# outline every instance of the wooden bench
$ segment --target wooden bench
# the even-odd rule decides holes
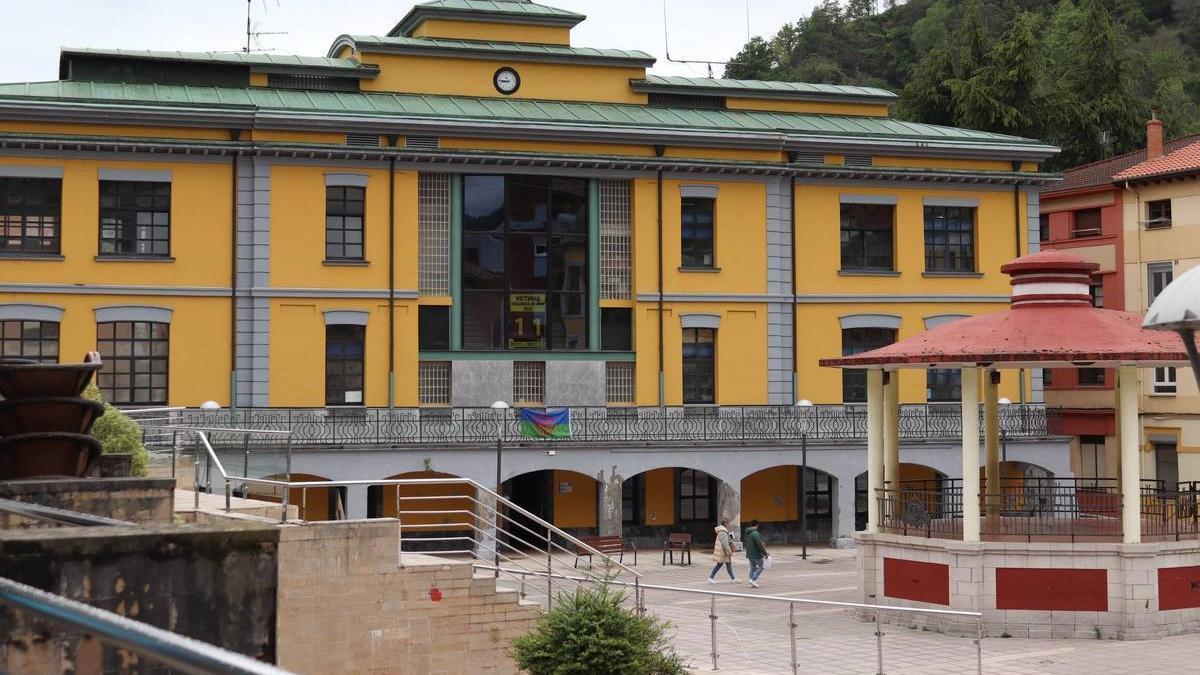
[[[637,549],[631,542],[628,547],[621,536],[593,536],[589,537],[582,537],[581,541],[592,549],[613,558],[617,558],[618,562],[623,563],[623,554],[627,549],[632,551],[634,558],[633,565],[637,565]],[[580,557],[587,557],[591,567],[593,552],[583,546],[575,546],[576,557],[574,565],[577,569]]]
[[[674,564],[674,554],[677,550],[680,554],[680,565],[691,565],[691,557],[692,535],[689,533],[670,533],[668,538],[663,544],[663,560],[662,564],[666,566],[669,556],[671,564]]]

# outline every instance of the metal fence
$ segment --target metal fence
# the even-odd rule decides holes
[[[1141,510],[1143,536],[1152,538],[1180,540],[1197,538],[1200,534],[1200,481],[1179,482],[1171,489],[1161,480],[1143,480],[1141,492]]]
[[[397,408],[333,407],[329,408],[242,408],[211,411],[188,409],[173,412],[172,424],[200,427],[224,427],[289,431],[294,446],[394,446],[414,444],[475,444],[527,440],[521,432],[519,411],[484,408]],[[554,442],[661,442],[682,441],[743,442],[812,439],[862,440],[866,439],[866,408],[860,405],[820,405],[808,407],[785,406],[655,407],[570,407],[571,436]],[[962,427],[958,405],[902,405],[899,420],[901,438],[959,438]],[[1004,405],[1001,416],[1001,429],[1007,438],[1041,437],[1055,434],[1062,411],[1038,404]],[[233,438],[214,433],[213,443],[228,446]],[[253,444],[271,443],[270,438],[255,438]]]

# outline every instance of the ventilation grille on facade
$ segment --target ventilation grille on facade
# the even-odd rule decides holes
[[[433,136],[407,136],[405,139],[405,148],[419,150],[437,150],[440,146],[439,137]]]
[[[533,361],[514,361],[513,366],[513,405],[538,406],[543,404],[545,393],[545,363]]]
[[[852,155],[848,154],[844,156],[844,166],[849,167],[871,167],[873,164],[873,158],[868,155]]]
[[[601,180],[599,184],[600,218],[600,297],[604,300],[625,300],[631,298],[631,237],[630,184],[628,180]]]
[[[419,401],[421,405],[445,406],[450,404],[451,396],[451,362],[419,362]]]
[[[327,91],[359,91],[359,81],[354,78],[329,77],[316,75],[284,74],[274,74],[268,74],[268,88]]]
[[[606,403],[611,404],[634,404],[634,362],[606,362]]]
[[[803,164],[825,164],[825,155],[822,153],[802,153],[798,152],[793,154],[792,159],[792,163]]]
[[[649,107],[689,108],[696,109],[711,109],[718,110],[726,108],[726,97],[684,94],[664,93],[649,93],[648,98]]]
[[[449,245],[451,209],[450,178],[449,174],[423,173],[418,174],[418,247],[419,251],[418,270],[418,287],[420,295],[433,296],[450,296],[450,256]]]
[[[377,134],[350,132],[346,134],[346,144],[351,146],[368,147],[379,147],[381,144],[381,136]]]

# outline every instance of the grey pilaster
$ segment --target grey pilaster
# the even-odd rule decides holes
[[[766,183],[767,215],[766,231],[767,241],[767,294],[792,294],[792,207],[786,178],[770,178]],[[789,405],[794,402],[793,381],[794,366],[792,362],[793,348],[792,303],[774,302],[767,305],[768,399],[771,405]]]
[[[345,511],[347,520],[359,520],[368,518],[368,505],[369,497],[368,486],[364,485],[352,485],[347,486]]]
[[[269,286],[270,240],[270,163],[260,158],[240,158],[237,165],[239,170],[237,202],[238,224],[237,271],[238,288],[236,300],[237,312],[236,340],[237,396],[239,405],[261,407],[268,405],[270,307],[269,298],[253,295],[251,288],[265,288]]]
[[[718,521],[728,519],[730,523],[729,529],[731,533],[741,532],[741,515],[740,494],[734,486],[721,480],[718,485]]]
[[[1027,201],[1027,223],[1028,253],[1040,252],[1040,192],[1036,189],[1027,189],[1025,193]],[[1044,402],[1044,390],[1042,369],[1030,369],[1032,402]]]
[[[623,477],[617,472],[617,468],[614,464],[607,476],[603,470],[598,472],[597,477],[599,493],[598,526],[600,536],[620,536],[623,531],[622,506],[622,495]]]

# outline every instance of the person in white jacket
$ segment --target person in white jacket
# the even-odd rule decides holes
[[[732,568],[732,559],[733,547],[728,527],[730,522],[728,518],[723,518],[715,529],[716,538],[713,550],[713,556],[715,563],[708,577],[708,583],[713,584],[717,583],[715,577],[723,565],[733,583],[737,581]]]

